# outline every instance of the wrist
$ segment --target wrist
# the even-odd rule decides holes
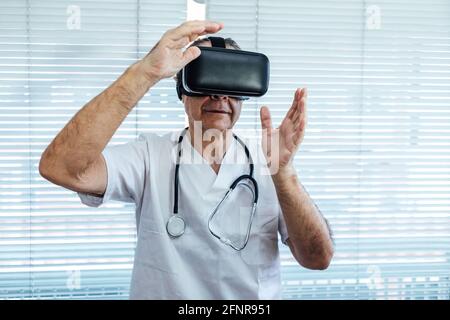
[[[157,81],[155,78],[146,76],[139,60],[138,61],[129,66],[126,70],[107,90],[111,96],[113,96],[116,103],[120,106],[125,109],[127,113],[133,109],[137,103]]]
[[[290,163],[285,166],[281,167],[280,167],[276,173],[272,175],[272,178],[275,183],[279,181],[284,181],[287,179],[297,178],[297,173],[292,163]]]
[[[154,85],[162,79],[149,68],[148,64],[145,60],[145,58],[140,60],[133,64],[130,68],[134,74],[143,79],[144,79],[149,86],[150,87]]]

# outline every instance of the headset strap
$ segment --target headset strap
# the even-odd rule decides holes
[[[225,39],[221,37],[209,37],[206,39],[210,40],[212,48],[213,47],[217,47],[226,48],[225,41]]]

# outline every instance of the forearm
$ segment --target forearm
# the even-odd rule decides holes
[[[141,62],[137,62],[128,68],[115,82],[84,106],[67,124],[58,134],[44,152],[41,158],[40,169],[53,174],[64,174],[75,177],[88,167],[99,156],[117,129],[136,104],[142,97],[156,82],[144,72]]]
[[[333,254],[333,245],[329,228],[327,223],[317,207],[299,181],[295,170],[291,165],[280,170],[272,177],[286,224],[289,238],[289,244],[294,255],[298,262],[307,268],[316,269],[323,269],[327,267]]]

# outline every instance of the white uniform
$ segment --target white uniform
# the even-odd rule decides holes
[[[178,238],[171,238],[166,231],[166,223],[173,211],[175,158],[174,151],[181,130],[161,136],[143,133],[137,140],[123,145],[108,147],[103,151],[107,166],[108,179],[106,191],[103,198],[79,193],[82,203],[96,207],[110,200],[136,203],[137,239],[130,293],[130,299],[281,299],[280,263],[278,245],[278,231],[284,244],[287,239],[287,232],[271,176],[260,173],[262,168],[255,163],[254,177],[259,186],[259,199],[247,246],[240,252],[222,243],[209,232],[208,217],[235,179],[250,170],[246,160],[237,163],[233,155],[246,159],[243,147],[234,138],[225,155],[217,175],[190,143],[188,132],[182,143],[182,154],[179,175],[179,214],[186,222],[186,232]],[[239,228],[239,222],[235,222],[230,228]]]

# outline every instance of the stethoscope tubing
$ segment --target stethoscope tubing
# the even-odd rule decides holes
[[[249,174],[242,175],[235,179],[220,202],[216,205],[213,211],[208,218],[208,227],[211,233],[218,239],[238,251],[242,250],[248,242],[255,213],[259,195],[258,185],[253,176],[254,168],[253,160],[249,151],[249,150],[243,141],[233,133],[233,137],[240,143],[244,150],[249,163]],[[244,242],[242,246],[236,246],[228,240],[225,240],[212,230],[211,226],[211,222],[221,204],[225,201],[238,184],[245,179],[250,181],[253,185],[253,189],[246,184],[242,184],[251,190],[253,198],[252,210]],[[179,136],[177,143],[177,156],[174,177],[174,202],[173,213],[167,222],[166,229],[170,236],[175,237],[179,237],[185,232],[173,233],[170,224],[176,218],[184,223],[184,219],[178,216],[178,200],[179,178],[180,161],[182,152],[181,144],[188,129],[188,127],[186,127]]]

